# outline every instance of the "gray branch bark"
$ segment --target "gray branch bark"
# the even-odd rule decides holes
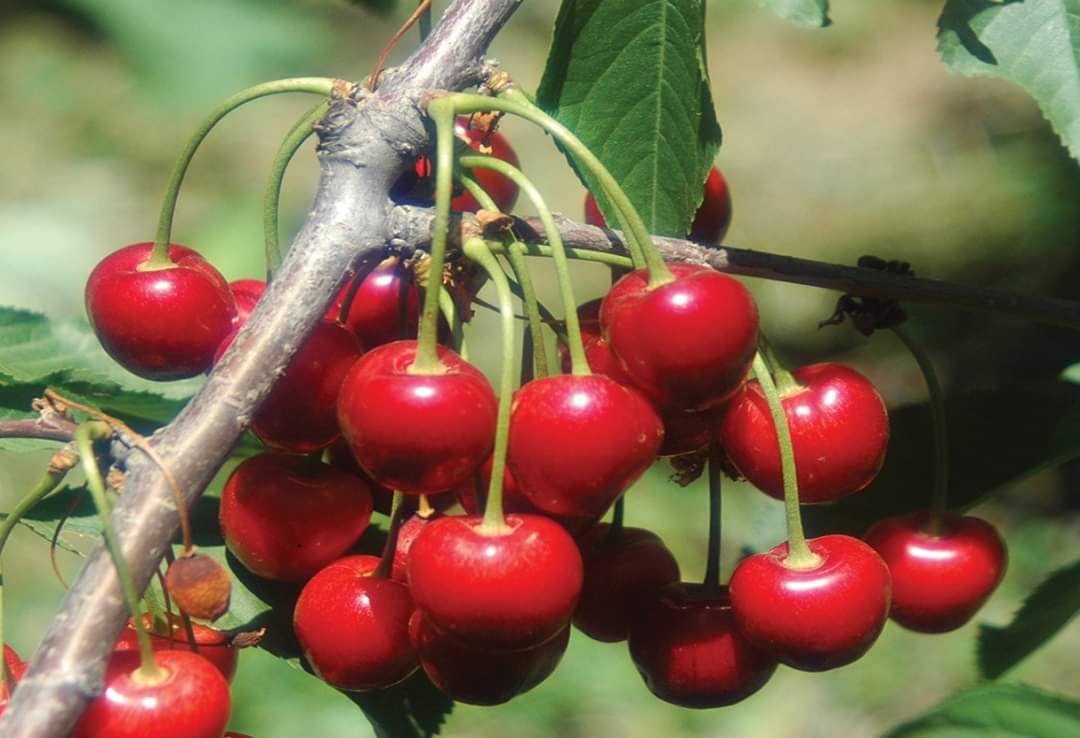
[[[425,44],[400,67],[384,74],[378,90],[335,99],[319,129],[321,178],[314,205],[267,294],[207,382],[180,415],[154,438],[155,446],[177,478],[189,506],[197,500],[249,424],[252,414],[360,259],[384,249],[389,237],[388,219],[392,206],[387,194],[416,151],[429,142],[422,119],[423,96],[431,90],[467,88],[479,81],[488,44],[522,0],[455,0]],[[101,689],[104,666],[127,615],[113,567],[103,547],[94,552],[72,586],[0,721],[1,738],[64,738],[90,701]],[[130,455],[125,490],[113,516],[137,588],[144,589],[178,528],[178,517],[172,494],[159,470],[138,453]]]

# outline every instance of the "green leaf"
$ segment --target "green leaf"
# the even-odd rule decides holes
[[[978,659],[980,670],[985,677],[994,679],[1002,675],[1051,638],[1080,611],[1080,560],[1053,573],[1034,590],[1008,625],[1003,627],[980,625],[978,648]]]
[[[829,6],[828,0],[757,0],[758,4],[771,10],[778,15],[797,24],[810,27],[826,27],[830,25],[831,21],[828,16]]]
[[[1080,703],[1062,696],[1046,693],[1027,686],[990,683],[953,696],[935,707],[921,717],[901,725],[886,733],[882,738],[1061,738],[1080,735]]]
[[[1018,84],[1032,96],[1074,158],[1080,158],[1080,0],[1033,0],[998,2],[986,0],[948,0],[938,23],[938,48],[943,61],[952,69],[963,74],[998,76]]]
[[[715,118],[705,60],[703,0],[564,0],[557,18],[553,41],[537,97],[540,105],[567,126],[602,160],[640,213],[650,232],[682,236],[688,233],[693,215],[703,199],[703,185],[720,143],[721,132]],[[612,210],[590,174],[576,167],[610,223],[616,223]]]
[[[1011,386],[948,397],[947,410],[950,446],[949,508],[967,509],[1008,484],[1016,482],[1040,470],[1080,457],[1080,386],[1056,382],[1029,387]],[[883,470],[868,488],[832,505],[804,507],[804,521],[813,535],[835,531],[861,535],[875,520],[924,509],[929,505],[932,488],[933,454],[929,408],[926,404],[901,408],[890,413],[891,436]]]

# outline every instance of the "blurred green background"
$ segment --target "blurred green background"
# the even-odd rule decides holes
[[[806,30],[789,25],[750,2],[711,3],[708,44],[713,91],[725,140],[717,161],[734,192],[735,218],[726,241],[733,245],[847,263],[866,253],[911,261],[920,275],[1073,298],[1080,270],[1080,175],[1028,97],[1008,83],[950,75],[935,54],[934,24],[941,2],[891,0],[875,3],[839,3],[829,30]],[[162,190],[173,158],[203,113],[233,91],[268,78],[309,75],[363,78],[382,45],[410,11],[402,5],[381,16],[339,0],[187,0],[7,0],[0,16],[0,302],[64,317],[82,315],[82,285],[94,263],[115,247],[152,238]],[[813,675],[782,668],[761,693],[730,709],[696,712],[668,706],[647,693],[622,644],[596,644],[576,633],[556,676],[510,705],[492,709],[457,707],[443,733],[452,736],[760,736],[768,738],[869,737],[974,682],[974,623],[948,636],[917,636],[890,625],[868,657],[840,671]],[[199,151],[180,200],[174,238],[201,250],[231,279],[262,274],[260,201],[271,158],[281,137],[312,101],[296,96],[259,101],[230,116]],[[1049,377],[1080,358],[1076,335],[1001,318],[913,307],[912,331],[925,338],[951,391]],[[875,381],[891,407],[922,400],[924,389],[916,368],[886,334],[865,340],[847,326],[819,331],[815,324],[830,313],[837,295],[812,288],[753,281],[767,333],[793,364],[830,358],[851,362]],[[979,512],[1004,529],[1012,556],[1009,576],[977,620],[1002,623],[1039,579],[1074,556],[1080,525],[1075,469],[1048,471],[998,496]],[[236,683],[234,728],[264,738],[370,736],[365,719],[345,697],[257,651],[244,654]],[[689,579],[704,571],[706,498],[702,486],[675,487],[661,463],[630,493],[628,523],[653,527],[675,551]],[[9,553],[6,633],[23,656],[31,653],[63,591],[48,573],[43,542],[20,532]],[[522,7],[491,51],[523,86],[533,90],[540,78],[557,2],[533,0]],[[556,210],[580,219],[584,191],[544,135],[512,120],[504,126],[524,165]],[[744,549],[769,547],[782,536],[782,507],[750,489],[732,484],[725,501],[725,572]],[[1075,623],[1007,678],[1080,693],[1080,628]],[[282,228],[295,230],[315,189],[317,170],[310,143],[291,167],[283,198]],[[0,500],[7,507],[33,483],[47,455],[2,456]],[[475,358],[489,373],[498,368],[493,316],[481,310],[470,335]],[[607,272],[586,265],[576,272],[579,302],[603,293]],[[550,305],[555,303],[549,264],[536,265]],[[416,39],[412,34],[394,56],[400,59]],[[69,575],[78,562],[64,558]]]

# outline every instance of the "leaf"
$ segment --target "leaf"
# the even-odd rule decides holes
[[[922,716],[888,731],[882,738],[1061,738],[1080,735],[1080,703],[1064,697],[1051,694],[1025,686],[990,683],[953,696],[938,705]]]
[[[595,153],[618,181],[652,233],[682,236],[688,233],[694,213],[702,201],[704,183],[720,143],[721,132],[715,118],[705,60],[703,0],[564,0],[557,18],[553,41],[537,96],[539,105],[571,129]],[[578,174],[596,197],[609,223],[618,222],[591,174],[577,165]]]
[[[1074,158],[1080,158],[1080,0],[1033,0],[997,2],[986,0],[947,0],[938,24],[938,50],[946,65],[961,74],[997,76],[1018,84],[1032,96]]]
[[[450,698],[438,690],[421,669],[403,682],[388,689],[375,692],[345,694],[362,708],[379,738],[428,738],[439,735],[441,727],[452,710],[454,703]]]
[[[950,448],[949,508],[967,509],[1008,484],[1016,482],[1040,470],[1080,457],[1080,386],[1056,382],[1033,386],[1008,386],[946,398]],[[861,535],[875,520],[927,508],[932,491],[933,455],[929,409],[925,404],[901,408],[890,413],[891,437],[883,469],[869,488],[829,506],[804,506],[804,521],[813,535],[834,531]]]
[[[832,24],[828,16],[829,6],[828,0],[757,0],[758,4],[771,10],[778,15],[797,24],[810,27],[826,27]]]
[[[1008,625],[1003,627],[980,625],[978,647],[978,658],[980,671],[986,678],[995,679],[1010,669],[1051,638],[1080,611],[1080,560],[1053,573],[1034,590]]]

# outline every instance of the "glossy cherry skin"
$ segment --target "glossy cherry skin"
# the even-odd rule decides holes
[[[628,638],[632,620],[639,614],[645,602],[653,598],[658,590],[679,580],[679,566],[673,555],[657,535],[645,529],[624,527],[612,541],[609,524],[600,524],[586,533],[579,541],[584,573],[582,591],[572,621],[577,628],[596,641],[617,642]]]
[[[650,691],[664,701],[689,708],[715,708],[739,702],[756,692],[770,679],[777,666],[776,660],[746,640],[737,628],[726,587],[710,591],[700,584],[674,583],[657,592],[634,621],[629,638],[630,655]]]
[[[473,474],[493,449],[497,405],[495,394],[485,375],[448,348],[439,347],[438,354],[446,370],[438,375],[409,373],[417,349],[416,341],[397,341],[373,349],[356,362],[343,382],[338,402],[338,417],[341,429],[358,463],[381,484],[411,494],[438,492],[452,489]]]
[[[114,652],[107,667],[105,677],[105,691],[91,702],[72,733],[72,738],[142,738],[149,735],[158,738],[221,738],[225,731],[231,709],[228,683],[208,661],[190,651],[168,650],[155,652],[156,662],[166,675],[163,681],[156,683],[141,683],[135,673],[140,664],[139,654],[134,651]]]
[[[19,657],[16,651],[7,644],[4,644],[3,654],[4,658],[4,666],[7,671],[3,687],[0,690],[0,716],[4,713],[14,685],[21,679],[26,670],[28,665]]]
[[[603,375],[562,375],[543,378],[528,383],[516,393],[512,404],[507,461],[521,492],[539,509],[559,515],[599,518],[610,506],[653,462],[663,440],[663,426],[651,405],[638,393]]]
[[[994,527],[980,518],[947,514],[939,534],[931,535],[927,530],[929,515],[925,511],[880,521],[867,532],[865,539],[884,559],[892,575],[893,591],[890,617],[904,628],[925,633],[942,633],[958,628],[970,620],[999,585],[1007,567],[1007,550],[1004,540]]]
[[[736,568],[729,583],[730,599],[739,629],[748,640],[783,663],[807,671],[823,671],[851,663],[863,655],[878,637],[888,616],[890,600],[890,577],[888,568],[876,552],[860,540],[845,535],[828,535],[807,540],[810,550],[821,558],[814,568],[800,570],[786,567],[787,543],[780,544],[767,552],[746,557]]]
[[[231,682],[237,669],[240,649],[230,646],[226,634],[205,625],[192,621],[192,629],[195,637],[196,653],[211,663],[227,681]],[[186,630],[179,621],[174,624],[171,635],[167,632],[155,632],[166,625],[155,624],[150,616],[145,616],[144,620],[150,633],[152,649],[156,652],[162,650],[179,650],[192,651]],[[138,643],[134,623],[129,619],[127,625],[121,633],[114,647],[114,651],[138,651]]]
[[[540,684],[555,670],[569,642],[570,628],[566,627],[542,643],[525,648],[514,649],[486,647],[460,640],[434,626],[421,612],[417,610],[410,621],[410,634],[426,674],[439,689],[457,701],[477,705],[495,705],[504,703]]]
[[[507,515],[505,532],[487,533],[479,516],[445,517],[428,524],[412,543],[407,564],[408,581],[417,607],[434,626],[465,642],[490,648],[526,648],[546,641],[568,625],[581,590],[583,565],[576,544],[566,531],[556,523],[539,515]]]
[[[320,571],[306,583],[296,603],[293,619],[294,630],[307,661],[321,678],[339,689],[361,691],[385,688],[404,680],[419,667],[417,656],[409,638],[409,619],[415,607],[408,588],[403,583],[375,575],[379,560],[376,556],[358,555],[339,559]]]
[[[267,453],[246,459],[231,474],[222,492],[219,518],[226,545],[243,565],[258,576],[281,581],[298,581],[306,579],[345,553],[366,530],[372,513],[372,500],[369,487],[363,480],[302,456]]]
[[[414,337],[418,329],[419,307],[419,290],[403,268],[395,264],[375,267],[360,283],[343,323],[345,327],[356,335],[365,347],[370,348],[394,341]],[[325,316],[332,321],[338,320],[343,303],[352,285],[345,286]]]
[[[256,279],[243,279],[230,282],[229,287],[233,295],[236,307],[236,316],[233,326],[237,328],[247,322],[256,305],[265,292],[267,285],[265,281]]]
[[[601,300],[597,299],[583,304],[577,310],[581,335],[587,361],[592,373],[605,375],[625,386],[634,387],[633,382],[620,365],[601,334],[599,315]],[[568,348],[560,338],[557,345],[563,373],[569,374],[571,370],[571,362]]]
[[[402,583],[408,583],[407,574],[407,563],[412,544],[427,525],[441,517],[440,513],[433,512],[425,517],[419,514],[412,514],[401,523],[398,533],[392,566],[391,578]]]
[[[701,266],[686,264],[669,264],[676,281],[653,289],[648,289],[648,276],[644,270],[631,272],[616,282],[602,302],[600,320],[605,340],[634,384],[659,407],[669,410],[701,410],[721,404],[738,389],[749,369],[756,351],[758,334],[758,312],[751,295],[742,284],[728,276]]]
[[[106,352],[129,371],[151,380],[171,380],[195,376],[207,370],[220,343],[232,329],[236,311],[234,300],[224,277],[196,252],[181,245],[169,245],[169,255],[174,265],[166,269],[141,270],[151,253],[152,243],[137,243],[122,248],[104,258],[93,270],[86,284],[85,303],[90,323]]]
[[[520,166],[519,160],[513,148],[501,133],[495,132],[487,136],[481,131],[470,126],[469,117],[458,117],[455,122],[455,135],[474,151],[481,151],[485,145],[491,146],[489,154],[516,167]],[[476,169],[470,174],[492,198],[501,212],[510,212],[518,194],[518,188],[511,180],[496,172],[485,169]],[[434,176],[432,162],[426,155],[417,160],[415,168],[415,175],[418,180],[413,190],[430,195],[434,187]],[[480,209],[480,204],[466,191],[452,198],[451,207],[454,212],[474,212]]]
[[[781,398],[791,433],[801,502],[814,503],[833,501],[859,491],[869,485],[883,465],[889,438],[889,422],[885,404],[869,380],[851,368],[833,363],[819,363],[796,370],[792,375],[805,389]],[[755,486],[779,500],[784,497],[778,441],[765,398],[758,382],[748,382],[741,393],[732,401],[719,426],[719,439],[733,465]]]

